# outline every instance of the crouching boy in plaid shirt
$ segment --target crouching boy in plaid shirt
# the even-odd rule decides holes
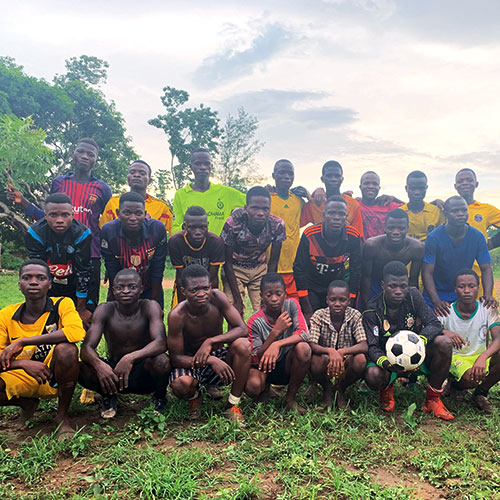
[[[310,345],[312,350],[311,369],[312,378],[323,387],[323,400],[322,404],[324,408],[331,408],[333,404],[333,392],[337,391],[337,407],[346,409],[345,389],[361,378],[366,364],[365,354],[369,350],[364,329],[362,323],[362,313],[348,306],[350,299],[349,286],[344,281],[336,280],[329,284],[326,298],[327,308],[317,310],[310,319]],[[336,378],[335,386],[331,382],[330,378]]]

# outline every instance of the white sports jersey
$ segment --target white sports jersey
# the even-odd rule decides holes
[[[493,308],[487,308],[477,300],[475,312],[466,320],[460,314],[457,308],[456,302],[453,303],[450,314],[446,317],[438,317],[444,329],[458,334],[465,341],[465,345],[460,349],[453,349],[453,354],[468,355],[478,355],[485,351],[488,331],[493,326],[500,325],[500,321],[497,309]]]

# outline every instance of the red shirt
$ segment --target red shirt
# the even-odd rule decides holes
[[[387,206],[380,206],[376,204],[372,206],[365,205],[362,201],[358,201],[361,213],[363,224],[364,240],[376,236],[381,235],[385,233],[384,228],[385,221],[387,214],[395,208],[399,208],[402,204],[394,202],[391,203]]]

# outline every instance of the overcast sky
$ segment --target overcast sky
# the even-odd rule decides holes
[[[260,120],[259,138],[266,143],[258,159],[261,174],[268,175],[276,159],[288,157],[296,166],[296,183],[311,188],[319,184],[321,164],[332,158],[343,163],[345,175],[344,187],[358,193],[359,177],[366,169],[379,172],[384,192],[404,197],[404,181],[410,170],[422,169],[429,175],[429,198],[453,195],[453,173],[465,166],[476,169],[480,183],[477,199],[500,205],[500,96],[500,0],[386,0],[222,1],[162,1],[158,0],[58,1],[35,0],[3,3],[0,25],[0,55],[12,56],[31,75],[51,80],[54,74],[64,72],[64,59],[83,54],[98,56],[110,63],[108,83],[103,89],[122,112],[136,151],[156,168],[165,168],[170,160],[164,132],[148,125],[147,120],[163,112],[160,100],[163,86],[169,85],[189,91],[193,104],[204,103],[219,111],[222,118],[242,107]]]

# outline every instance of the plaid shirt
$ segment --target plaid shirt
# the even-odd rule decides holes
[[[329,308],[320,309],[315,312],[311,318],[310,323],[310,341],[326,348],[332,348],[339,349],[351,347],[356,344],[367,340],[362,322],[362,314],[354,308],[347,307],[344,320],[339,333],[335,328],[331,320]]]

